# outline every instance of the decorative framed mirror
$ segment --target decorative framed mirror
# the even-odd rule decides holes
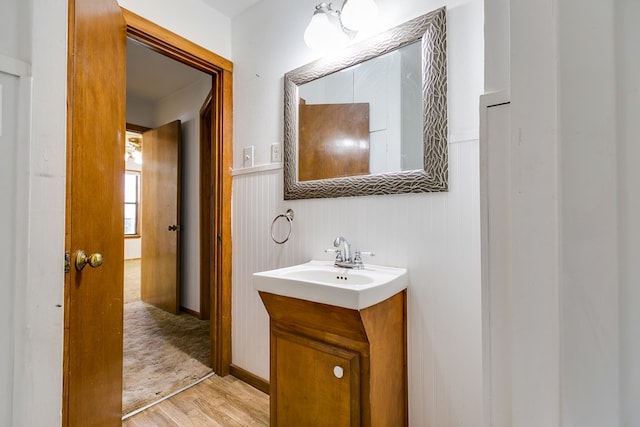
[[[446,8],[440,8],[371,38],[289,72],[284,77],[284,196],[286,200],[298,199],[448,191]]]

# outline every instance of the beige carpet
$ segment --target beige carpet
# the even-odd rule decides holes
[[[127,261],[125,265],[125,301],[130,300],[124,304],[124,356],[123,379],[123,415],[132,412],[193,383],[211,372],[210,359],[209,321],[202,321],[188,314],[173,315],[143,302],[139,300],[139,284],[135,283],[135,274],[130,271],[140,267],[138,263]],[[138,297],[129,287],[127,283],[134,279],[133,287],[138,286]]]
[[[126,304],[130,302],[139,301],[140,299],[140,259],[135,259],[133,260],[126,260],[124,268],[124,303]]]

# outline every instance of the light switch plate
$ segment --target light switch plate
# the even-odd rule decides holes
[[[282,162],[282,147],[281,143],[277,142],[271,144],[271,162],[274,163],[278,163]]]
[[[244,147],[243,152],[243,167],[247,168],[248,167],[253,167],[254,163],[254,146],[247,146],[249,147]]]

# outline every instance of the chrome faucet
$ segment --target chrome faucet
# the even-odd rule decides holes
[[[352,262],[351,251],[349,243],[344,237],[340,236],[335,239],[333,243],[334,247],[338,248],[338,252],[340,261],[336,260],[336,264],[339,262],[349,264]],[[342,252],[341,254],[339,250],[341,243],[343,248]]]
[[[374,252],[362,252],[356,250],[352,257],[351,246],[347,240],[344,237],[340,236],[334,240],[333,244],[336,249],[328,249],[324,252],[335,252],[336,254],[334,266],[342,268],[363,269],[364,265],[362,261],[362,255],[374,256]],[[340,246],[342,246],[342,250],[340,250]]]

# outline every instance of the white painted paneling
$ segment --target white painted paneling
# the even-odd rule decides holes
[[[494,427],[510,427],[512,418],[511,409],[511,297],[510,290],[511,282],[510,257],[512,242],[512,233],[509,216],[511,211],[511,152],[509,118],[509,105],[504,102],[508,101],[502,96],[497,105],[484,103],[481,107],[482,132],[480,153],[481,163],[482,242],[483,344],[483,369],[485,413],[484,425]],[[489,97],[483,97],[484,102]]]
[[[287,248],[295,242],[300,231],[295,219],[292,238],[285,245],[278,245],[272,241],[270,231],[271,221],[279,214],[284,212],[281,186],[277,184],[282,182],[282,169],[259,173],[235,176],[233,180],[233,266],[232,275],[233,281],[232,310],[233,363],[265,379],[269,378],[268,356],[265,363],[264,355],[269,353],[269,319],[257,292],[253,288],[252,273],[288,265],[290,261],[282,258]]]
[[[481,413],[480,388],[481,365],[480,354],[479,216],[478,157],[477,140],[451,145],[451,192],[440,194],[406,195],[291,201],[282,201],[282,170],[234,177],[233,194],[233,363],[265,378],[269,378],[268,316],[252,283],[251,273],[304,262],[310,259],[331,259],[333,255],[324,253],[337,235],[344,235],[356,249],[376,252],[376,256],[366,262],[409,268],[409,350],[411,425],[475,425]],[[273,217],[291,207],[295,213],[293,236],[285,245],[276,245],[270,238],[270,227]],[[467,410],[445,411],[445,406],[459,407],[463,401]],[[431,408],[421,402],[434,402]]]

